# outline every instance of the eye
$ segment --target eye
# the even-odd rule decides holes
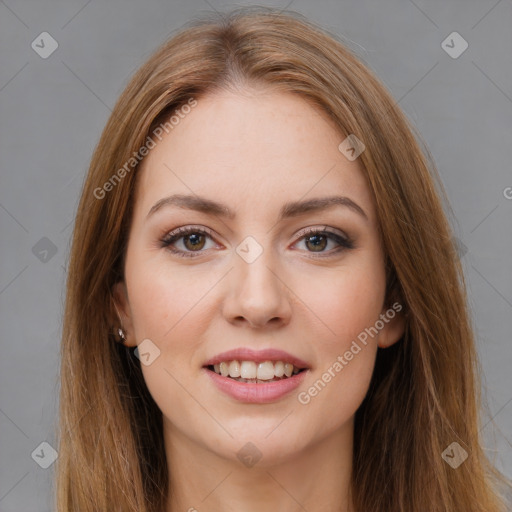
[[[347,237],[331,231],[327,230],[327,226],[322,229],[316,228],[308,228],[307,230],[300,233],[302,235],[299,242],[303,242],[308,252],[317,253],[327,253],[326,256],[335,253],[337,253],[346,249],[352,249],[354,246],[353,242]],[[325,250],[329,245],[331,241],[335,246],[333,250],[327,251]]]
[[[211,240],[212,234],[206,228],[190,226],[191,227],[182,227],[166,235],[161,241],[162,247],[166,247],[173,253],[183,257],[193,257],[194,253],[198,253],[205,249],[207,239]],[[182,248],[176,248],[175,244],[177,241],[179,246],[181,244]]]

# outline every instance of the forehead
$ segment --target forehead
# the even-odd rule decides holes
[[[179,122],[150,151],[142,163],[136,197],[136,209],[145,214],[156,200],[173,193],[196,194],[224,202],[235,210],[257,206],[259,211],[265,206],[272,209],[287,201],[312,196],[339,194],[352,197],[363,205],[371,218],[374,214],[371,195],[359,160],[349,161],[337,148],[345,137],[336,127],[326,113],[294,93],[267,91],[218,92],[198,98],[196,106],[179,118]]]

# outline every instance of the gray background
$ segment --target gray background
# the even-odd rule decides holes
[[[0,278],[1,344],[0,371],[0,512],[51,510],[53,466],[43,470],[30,455],[44,440],[56,447],[54,429],[57,407],[59,348],[65,277],[74,212],[91,155],[112,107],[133,72],[169,34],[200,11],[221,10],[236,5],[215,1],[48,1],[0,0],[0,137],[1,159],[0,217],[1,236]],[[296,0],[268,2],[273,6],[299,11],[329,30],[344,37],[379,76],[420,131],[439,168],[455,214],[454,231],[460,240],[489,406],[482,422],[486,445],[498,468],[512,476],[512,350],[510,336],[512,329],[512,188],[512,120],[512,0],[392,0],[310,1]],[[59,43],[56,51],[44,60],[30,45],[45,30]],[[451,58],[441,44],[455,30],[470,44],[458,58]]]

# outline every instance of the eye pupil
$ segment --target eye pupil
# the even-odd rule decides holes
[[[313,251],[318,253],[320,249],[321,250],[325,249],[326,245],[326,237],[323,235],[313,235],[306,238],[306,244],[309,244],[310,241],[314,240],[312,243],[314,248]],[[324,239],[321,242],[320,239]]]
[[[205,241],[204,239],[204,235],[198,234],[192,234],[185,237],[184,236],[185,242],[185,246],[189,249],[201,249],[204,245]],[[191,242],[191,247],[188,246],[188,242]]]

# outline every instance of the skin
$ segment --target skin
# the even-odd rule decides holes
[[[355,411],[366,396],[378,346],[386,347],[397,341],[403,333],[403,318],[396,314],[339,373],[306,406],[298,402],[297,393],[308,390],[366,328],[372,326],[390,307],[384,303],[385,269],[374,203],[358,158],[350,162],[337,148],[344,137],[324,113],[296,95],[264,89],[245,89],[240,92],[215,92],[198,99],[198,105],[146,156],[140,172],[126,256],[125,281],[116,285],[115,297],[129,346],[134,346],[149,338],[161,353],[149,366],[142,365],[145,381],[164,418],[164,436],[172,491],[166,510],[170,512],[191,510],[226,511],[354,511],[349,492]],[[306,361],[310,368],[300,388],[270,404],[241,403],[217,390],[202,367],[206,360],[221,352],[239,347],[282,349]],[[203,196],[223,203],[236,213],[234,219],[172,206],[163,207],[147,218],[149,210],[160,199],[177,193]],[[277,222],[278,213],[283,203],[335,195],[347,196],[361,207],[367,218],[345,205],[302,214]],[[176,250],[193,253],[192,257],[180,257],[161,245],[161,239],[180,226],[203,226],[214,233],[194,240],[200,251],[183,237],[172,244]],[[320,251],[301,230],[311,227],[347,235],[355,247],[335,252],[340,246],[334,239],[320,239]],[[235,250],[247,236],[252,236],[264,251],[253,263],[247,263]],[[252,468],[245,467],[236,455],[247,442],[252,442],[263,456]]]

